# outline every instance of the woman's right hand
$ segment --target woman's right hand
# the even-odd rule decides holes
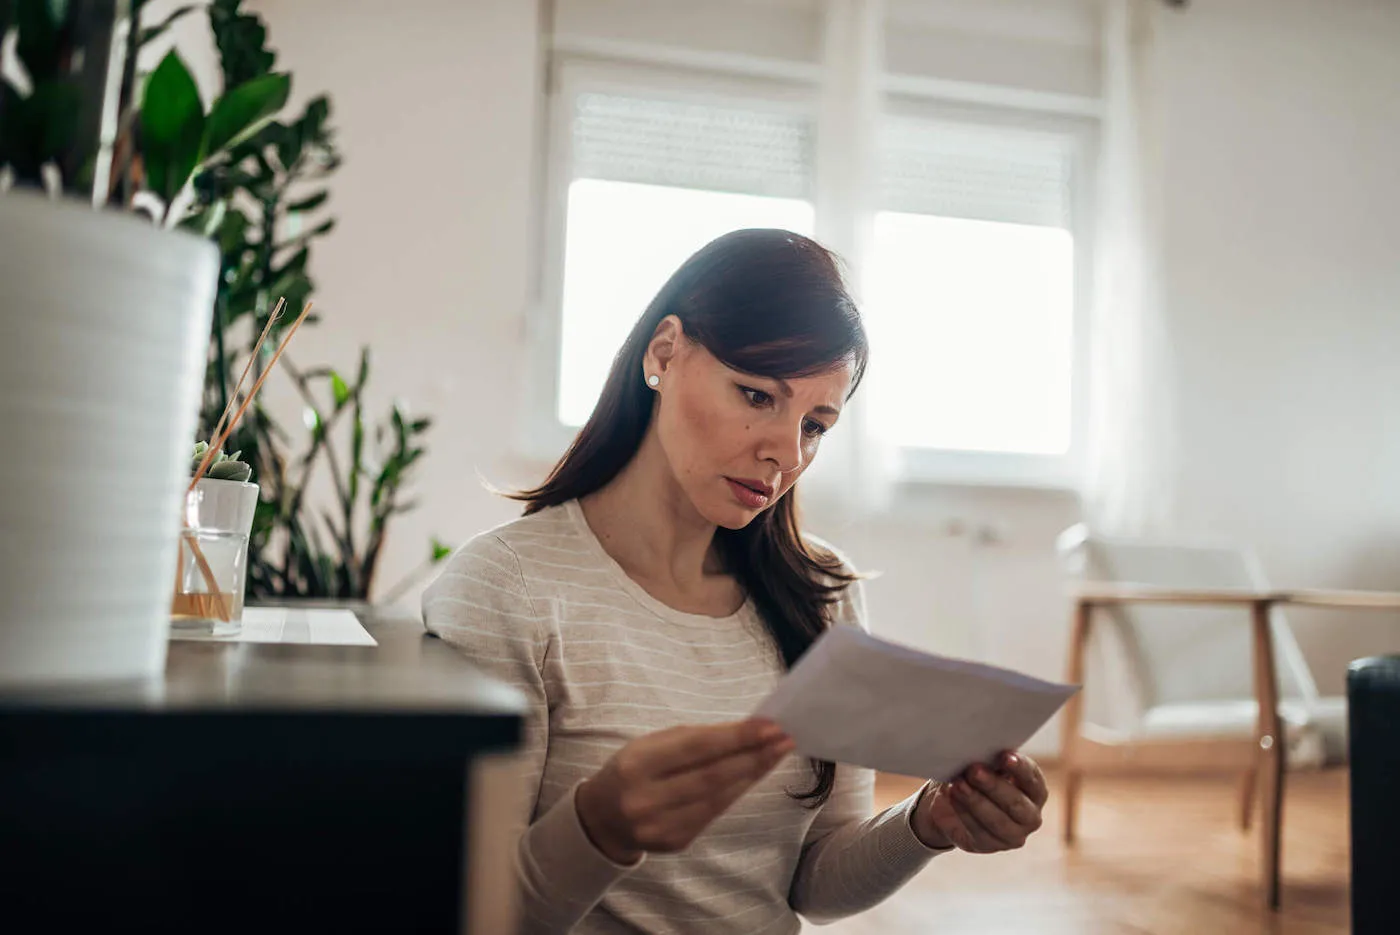
[[[588,836],[603,853],[618,864],[631,864],[647,852],[674,852],[684,849],[714,820],[794,749],[794,744],[777,725],[762,718],[724,724],[677,727],[641,736],[620,748],[598,772],[580,785],[576,795],[577,814]]]

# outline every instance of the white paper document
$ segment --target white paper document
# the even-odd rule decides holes
[[[376,642],[351,611],[344,610],[285,607],[247,607],[243,610],[241,632],[228,636],[215,636],[195,630],[172,628],[170,638],[222,642],[285,643],[320,645],[353,645],[376,646]]]
[[[1001,751],[1021,747],[1079,687],[1048,682],[1001,668],[928,654],[874,637],[854,627],[838,626],[826,632],[798,662],[754,713],[777,721],[796,742],[799,754],[899,774],[948,781],[974,762],[988,762]]]

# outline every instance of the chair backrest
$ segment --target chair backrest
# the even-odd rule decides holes
[[[1105,609],[1096,613],[1096,621],[1105,621],[1118,630],[1120,648],[1141,705],[1253,698],[1252,642],[1248,614],[1239,607],[1191,607],[1139,605]],[[1063,532],[1057,544],[1065,573],[1082,581],[1192,588],[1268,589],[1268,584],[1253,551],[1224,543],[1140,540],[1099,536],[1080,524]],[[1317,696],[1316,685],[1283,614],[1275,608],[1271,619],[1280,696],[1314,702]]]

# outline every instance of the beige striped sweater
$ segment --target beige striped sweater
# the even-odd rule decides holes
[[[728,618],[679,613],[649,595],[604,551],[575,500],[479,535],[456,553],[423,598],[427,629],[460,648],[477,666],[520,689],[530,701],[522,766],[528,799],[516,860],[522,895],[523,931],[530,933],[665,933],[711,935],[797,932],[800,915],[818,923],[857,913],[890,896],[934,856],[914,835],[909,818],[916,797],[873,816],[871,773],[839,766],[834,794],[820,809],[807,809],[786,790],[811,788],[809,761],[792,755],[679,854],[649,854],[633,867],[616,865],[593,846],[581,828],[573,802],[574,789],[630,738],[680,724],[704,724],[746,718],[775,685],[784,668],[750,601]],[[838,608],[837,624],[864,626],[858,584]]]

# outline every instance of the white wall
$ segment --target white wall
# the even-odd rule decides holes
[[[517,416],[513,402],[523,375],[523,319],[527,294],[537,80],[540,74],[535,3],[520,0],[406,0],[389,5],[375,0],[262,0],[252,6],[264,15],[282,66],[294,72],[294,100],[329,92],[344,163],[334,177],[330,207],[339,227],[314,248],[315,301],[324,321],[299,332],[292,347],[299,363],[325,362],[353,371],[360,344],[372,346],[374,398],[381,410],[393,397],[437,420],[427,439],[428,454],[415,469],[419,511],[395,518],[379,578],[380,594],[425,559],[430,535],[456,542],[514,515],[513,508],[484,491],[477,472],[496,480],[510,479],[505,444]]]
[[[1381,0],[1215,0],[1160,19],[1167,130],[1167,286],[1185,393],[1179,405],[1187,456],[1180,476],[1184,526],[1255,541],[1279,583],[1400,587],[1400,366],[1399,267],[1390,255],[1397,235],[1400,74],[1400,8]],[[333,189],[340,229],[319,247],[314,266],[327,321],[298,338],[298,357],[350,364],[360,342],[375,346],[378,385],[438,417],[418,485],[425,509],[400,521],[386,560],[385,584],[416,563],[430,532],[458,542],[516,512],[481,489],[476,471],[507,484],[536,480],[541,467],[512,457],[519,380],[525,379],[524,312],[531,295],[535,107],[540,66],[535,5],[525,0],[401,0],[390,9],[372,0],[262,0],[273,38],[303,95],[330,90],[346,160]],[[1043,493],[949,488],[909,495],[896,515],[845,527],[817,515],[814,527],[882,577],[868,587],[875,629],[914,644],[1054,676],[1061,672],[1067,613],[1052,552],[1054,535],[1079,517],[1074,497]],[[1345,628],[1300,626],[1303,641],[1325,689],[1338,689],[1344,661],[1363,652],[1400,648],[1400,628],[1347,620]],[[1097,66],[1085,57],[1083,4],[1066,4],[1044,23],[1041,61],[1078,64],[1040,72],[1035,89],[1077,94]],[[772,42],[776,55],[799,59],[812,36],[794,34]],[[807,5],[793,1],[766,15],[780,19],[800,14]],[[668,3],[658,2],[642,29],[660,28]],[[1023,29],[1005,49],[1038,42]],[[588,1],[619,16],[624,2]],[[1027,4],[1001,0],[994,8],[1005,14]],[[928,4],[935,14],[967,3]]]
[[[1400,214],[1400,5],[1386,0],[1218,0],[1157,18],[1163,78],[1166,294],[1178,357],[1180,426],[1185,456],[1178,499],[1184,525],[1255,542],[1275,584],[1400,588]],[[1291,614],[1323,691],[1341,692],[1347,660],[1369,652],[1400,649],[1400,617]]]

